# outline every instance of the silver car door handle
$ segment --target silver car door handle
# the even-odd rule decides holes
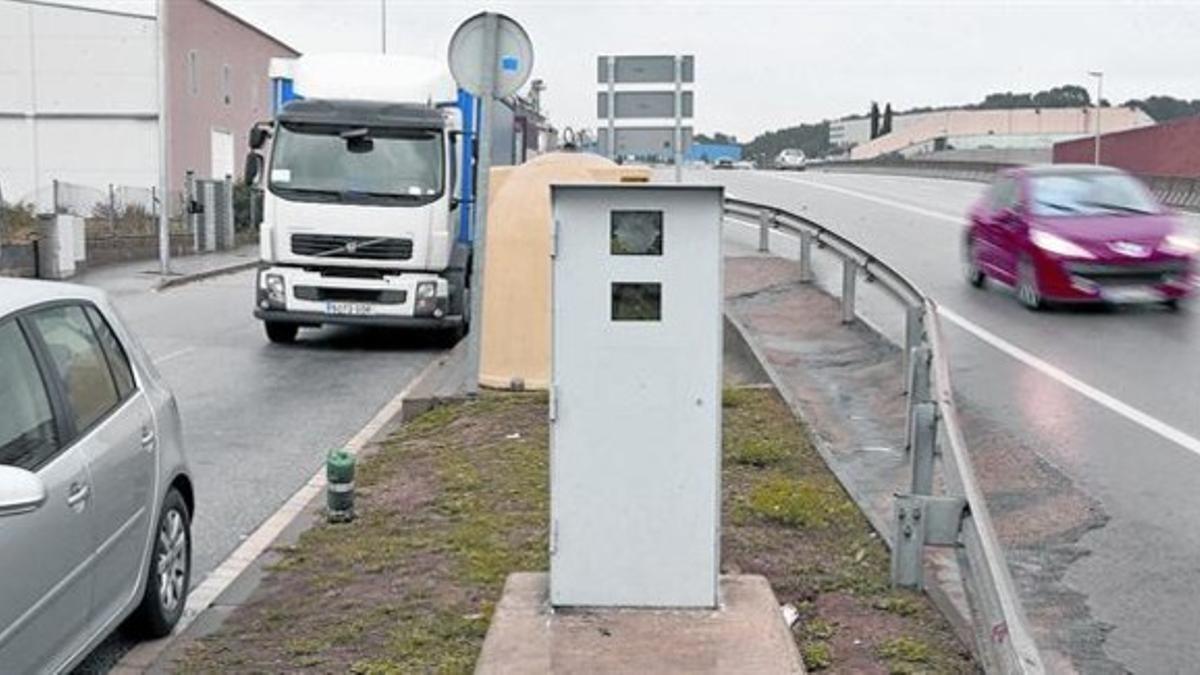
[[[156,435],[152,428],[147,427],[142,428],[141,442],[143,449],[150,450],[154,448],[156,440]]]
[[[68,505],[72,507],[87,499],[91,490],[87,484],[77,483],[72,483],[66,500]]]

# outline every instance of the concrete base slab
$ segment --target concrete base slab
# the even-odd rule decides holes
[[[703,674],[736,673],[740,675],[804,673],[803,663],[766,578],[755,575],[722,576],[720,583],[722,606],[719,610],[594,609],[551,610],[548,603],[548,575],[544,573],[515,573],[508,577],[500,603],[496,608],[476,669],[477,675],[564,673],[676,673]]]

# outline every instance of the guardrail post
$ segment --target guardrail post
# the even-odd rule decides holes
[[[773,218],[770,211],[764,209],[759,211],[759,238],[758,251],[761,253],[769,253],[769,243],[770,229]]]
[[[910,306],[905,309],[905,337],[903,359],[903,373],[910,374],[913,351],[924,339],[924,328],[923,324],[924,306]],[[909,393],[910,380],[906,376],[905,387],[905,393]]]
[[[895,495],[895,537],[891,560],[891,579],[893,586],[919,590],[923,588],[923,553],[925,541],[924,512],[924,503],[921,498],[911,495]]]
[[[800,234],[800,256],[799,260],[800,270],[800,281],[807,284],[813,280],[812,257],[812,245],[813,235],[806,230],[802,230]]]
[[[842,311],[842,323],[845,324],[853,323],[855,319],[855,300],[856,288],[857,262],[846,257],[843,261]]]
[[[921,345],[912,350],[908,378],[906,449],[910,450],[914,449],[916,429],[916,405],[931,401],[931,349],[926,345]]]
[[[931,495],[933,490],[933,473],[936,450],[938,419],[937,404],[932,402],[922,402],[914,405],[913,420],[914,436],[912,460],[912,482],[911,493],[917,495]]]

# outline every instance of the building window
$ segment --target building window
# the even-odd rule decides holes
[[[194,50],[190,50],[187,56],[187,73],[188,91],[193,96],[198,95],[198,79],[197,75],[198,67],[198,53]]]
[[[226,63],[222,68],[222,79],[221,90],[224,103],[228,106],[231,102],[232,82],[231,67]]]

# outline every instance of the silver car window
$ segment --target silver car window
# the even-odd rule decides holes
[[[35,470],[54,456],[59,448],[58,434],[48,396],[33,355],[22,331],[14,319],[0,323],[0,412],[0,464]]]
[[[31,314],[32,323],[49,349],[51,359],[62,383],[72,413],[77,433],[85,431],[118,405],[120,397],[99,341],[81,307],[76,305],[54,307]]]
[[[86,312],[98,337],[112,374],[118,391],[119,396],[122,400],[135,390],[135,382],[130,362],[123,348],[110,327],[99,311],[92,307],[87,307]]]

